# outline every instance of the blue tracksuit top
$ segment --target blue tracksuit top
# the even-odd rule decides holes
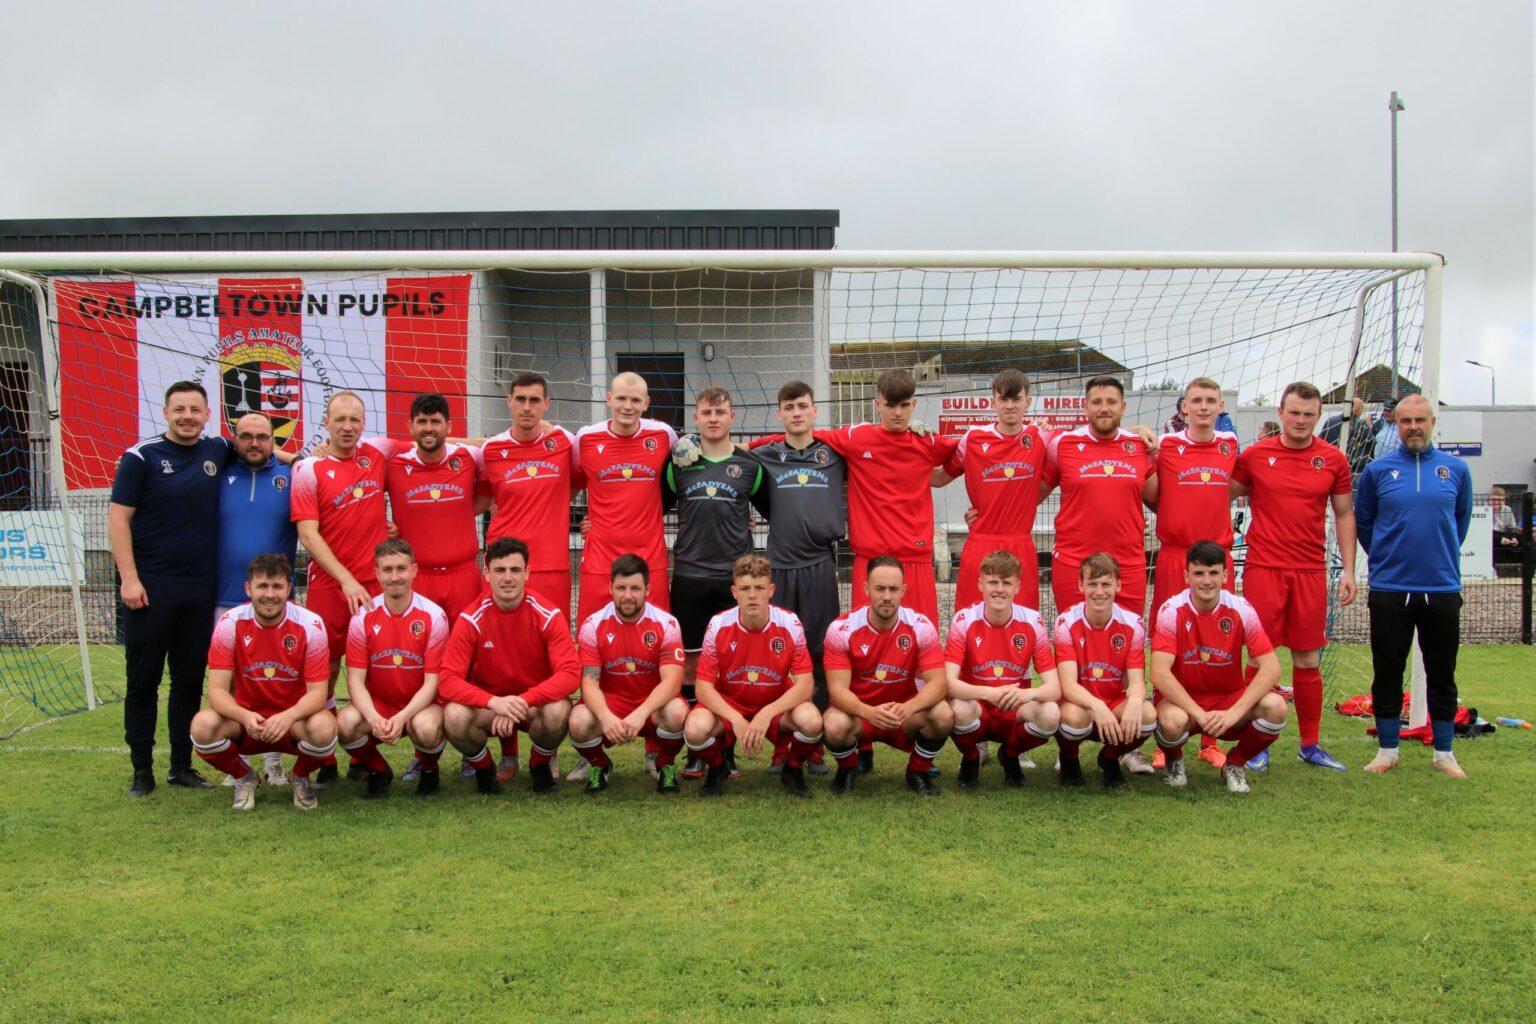
[[[1419,454],[1400,447],[1370,463],[1356,480],[1354,503],[1359,540],[1369,557],[1369,588],[1400,593],[1460,592],[1459,550],[1469,531],[1473,494],[1470,472],[1465,462],[1431,446]]]

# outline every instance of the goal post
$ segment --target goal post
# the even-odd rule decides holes
[[[1327,413],[1347,404],[1361,382],[1399,378],[1434,400],[1440,367],[1441,256],[1427,253],[1063,252],[798,250],[704,251],[397,251],[0,253],[0,367],[15,379],[0,408],[18,407],[27,431],[0,431],[0,517],[36,530],[52,523],[57,575],[33,584],[0,558],[0,737],[21,718],[69,713],[121,695],[121,662],[114,662],[116,590],[105,540],[106,496],[116,459],[129,444],[159,432],[160,395],[174,379],[204,382],[214,412],[207,431],[226,434],[241,411],[266,410],[289,451],[306,452],[318,441],[325,397],[342,387],[363,395],[371,431],[404,435],[403,410],[416,392],[442,390],[469,434],[491,434],[506,427],[505,386],[518,371],[535,370],[550,380],[553,420],[573,427],[602,417],[605,382],[619,369],[638,368],[652,383],[652,403],[686,427],[694,391],[714,384],[732,392],[740,434],[771,432],[777,387],[793,377],[812,384],[824,426],[869,418],[874,377],[899,365],[919,379],[919,416],[951,433],[986,418],[989,377],[1006,365],[1025,370],[1033,381],[1034,417],[1047,427],[1081,422],[1082,384],[1101,372],[1127,383],[1129,419],[1159,429],[1176,408],[1182,382],[1201,374],[1218,379],[1244,444],[1261,430],[1286,382],[1309,379],[1325,392]],[[1333,694],[1369,688],[1361,612],[1335,608],[1340,650],[1325,665]],[[964,494],[959,484],[935,493],[940,532],[963,530]],[[1050,551],[1055,501],[1034,525],[1038,549]],[[56,671],[67,647],[70,674]]]

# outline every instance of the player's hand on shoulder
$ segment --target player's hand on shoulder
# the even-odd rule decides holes
[[[697,462],[702,455],[702,449],[696,436],[692,434],[684,434],[677,439],[671,450],[671,458],[673,465],[679,468],[685,468]]]
[[[926,437],[937,433],[923,421],[918,419],[913,419],[909,424],[908,431],[913,434],[920,437]]]
[[[330,454],[331,448],[330,440],[321,440],[311,451],[308,457],[316,459],[324,459]]]
[[[386,519],[386,535],[388,539],[398,539],[400,532],[398,525],[393,519]]]
[[[1150,451],[1158,451],[1160,443],[1160,435],[1147,426],[1142,424],[1138,424],[1129,428],[1137,434]]]

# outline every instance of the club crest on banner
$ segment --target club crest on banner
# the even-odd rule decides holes
[[[222,384],[222,409],[226,436],[233,436],[235,425],[242,416],[252,413],[262,413],[272,421],[274,445],[289,451],[297,451],[303,444],[303,355],[300,340],[290,333],[272,328],[248,331],[237,330],[219,339],[218,361]]]

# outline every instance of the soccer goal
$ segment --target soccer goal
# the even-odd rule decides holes
[[[1243,444],[1264,432],[1286,383],[1308,379],[1324,392],[1326,416],[1345,408],[1360,387],[1376,402],[1382,387],[1437,391],[1442,259],[1432,254],[743,251],[401,251],[383,252],[0,253],[0,604],[0,735],[122,695],[115,575],[106,535],[108,496],[116,461],[127,446],[160,432],[164,387],[181,378],[203,382],[214,413],[208,429],[225,434],[244,411],[265,411],[285,449],[304,453],[324,437],[320,422],[327,396],[343,387],[363,396],[371,431],[403,435],[410,398],[429,389],[449,396],[457,433],[481,437],[507,427],[506,383],[522,370],[542,373],[551,383],[551,419],[572,426],[603,418],[604,383],[616,372],[635,369],[651,383],[652,415],[686,429],[694,392],[709,385],[731,391],[741,436],[773,431],[777,388],[795,377],[811,383],[829,427],[870,418],[875,379],[885,368],[908,367],[919,382],[919,416],[938,431],[959,432],[989,417],[989,378],[1004,366],[1023,369],[1033,381],[1033,418],[1049,428],[1081,424],[1083,383],[1107,373],[1126,384],[1129,422],[1161,429],[1176,412],[1183,383],[1196,375],[1216,378]],[[1334,695],[1369,688],[1364,612],[1334,605],[1325,676]],[[966,504],[961,484],[936,493],[936,555],[942,582],[958,558]],[[1050,552],[1055,499],[1034,524],[1037,549]],[[941,582],[941,611],[950,611],[952,586]],[[1233,510],[1240,538],[1247,510]],[[1157,547],[1149,514],[1148,550]]]

